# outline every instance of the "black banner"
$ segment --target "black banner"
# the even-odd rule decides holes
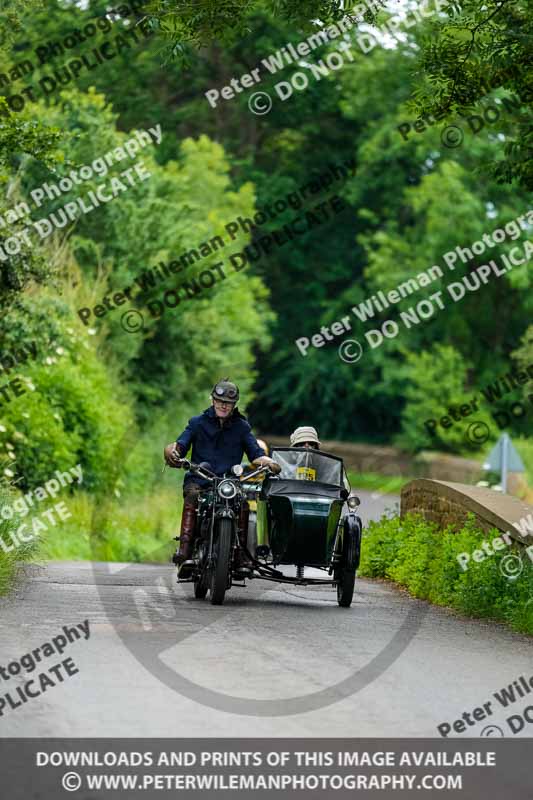
[[[0,739],[0,760],[3,786],[10,800],[45,800],[75,796],[80,800],[100,798],[161,798],[165,796],[210,797],[223,793],[223,797],[335,797],[372,796],[403,798],[454,797],[472,800],[524,800],[533,796],[530,772],[531,739],[508,740],[486,739],[443,741],[436,739],[44,739]]]

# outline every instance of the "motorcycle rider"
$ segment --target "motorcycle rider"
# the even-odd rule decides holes
[[[167,445],[164,450],[164,459],[169,466],[178,468],[192,445],[191,460],[195,463],[208,462],[212,472],[221,476],[236,464],[240,464],[244,452],[255,465],[268,466],[275,472],[279,472],[280,466],[267,456],[256,440],[246,419],[239,411],[236,405],[239,399],[239,388],[226,377],[215,385],[211,393],[212,405],[201,414],[190,419],[187,426],[174,443]],[[182,514],[179,547],[173,558],[180,570],[191,559],[193,548],[199,493],[210,484],[204,479],[187,471],[183,486],[184,505]],[[249,503],[243,502],[241,510],[241,516],[238,527],[239,541],[245,548],[248,525]],[[239,560],[237,568],[243,570],[249,569],[249,565],[244,553],[238,550]]]

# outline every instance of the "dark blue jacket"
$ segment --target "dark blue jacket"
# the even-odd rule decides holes
[[[250,461],[265,455],[264,451],[258,444],[245,417],[235,408],[231,416],[221,425],[212,406],[201,414],[190,419],[184,431],[176,440],[181,456],[185,457],[192,444],[192,451],[190,459],[193,463],[198,464],[203,461],[209,462],[214,473],[220,476],[229,470],[234,464],[240,464],[245,452]],[[189,471],[184,478],[184,485],[192,481],[196,482],[202,486],[208,483]]]

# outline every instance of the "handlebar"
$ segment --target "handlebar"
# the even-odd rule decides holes
[[[261,474],[263,472],[268,472],[272,474],[275,474],[268,465],[262,465],[256,469],[251,472],[241,475],[239,479],[242,482],[244,482],[251,479],[257,475]]]
[[[180,468],[186,469],[196,474],[203,478],[212,482],[218,477],[211,471],[201,465],[195,464],[187,459],[182,457],[181,461]],[[268,465],[262,465],[250,473],[242,475],[238,478],[234,475],[233,477],[241,482],[248,480],[263,472],[267,473],[275,474]]]
[[[187,459],[182,458],[180,467],[188,470],[199,475],[207,480],[213,481],[217,476],[212,472],[206,468],[201,465],[195,464]]]

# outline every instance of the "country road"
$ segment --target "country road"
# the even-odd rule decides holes
[[[352,608],[339,610],[332,588],[295,587],[255,580],[230,592],[223,608],[193,599],[191,585],[176,586],[173,568],[165,564],[92,564],[88,562],[53,562],[32,568],[14,594],[1,602],[0,665],[5,665],[60,635],[63,627],[89,621],[90,638],[74,638],[62,654],[42,660],[36,673],[70,657],[79,671],[14,710],[5,706],[0,721],[0,737],[163,736],[179,737],[284,736],[409,737],[438,736],[437,725],[456,720],[491,700],[490,713],[466,727],[461,736],[490,735],[495,724],[512,737],[506,718],[528,706],[528,695],[505,710],[492,695],[522,676],[532,676],[532,641],[499,625],[466,619],[416,600],[387,583],[358,579]],[[361,491],[366,518],[376,516],[395,498],[373,498]],[[0,682],[3,695],[32,676],[20,675]],[[519,736],[533,735],[533,726],[526,724]]]

